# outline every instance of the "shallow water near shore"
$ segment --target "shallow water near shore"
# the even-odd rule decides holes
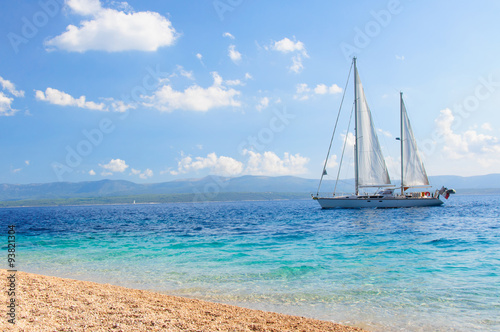
[[[16,225],[17,239],[16,268],[23,271],[112,284],[238,305],[246,307],[310,317],[358,326],[373,331],[500,331],[500,196],[469,196],[455,195],[441,207],[396,209],[322,210],[313,200],[242,202],[185,203],[168,204],[23,208],[0,209],[0,224],[6,236],[9,223]]]

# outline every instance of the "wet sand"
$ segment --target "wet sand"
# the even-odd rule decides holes
[[[7,279],[8,275],[7,270],[0,270],[4,288],[0,293],[2,308],[0,331],[173,331],[322,331],[364,331],[358,328],[344,326],[330,322],[301,317],[249,309],[228,305],[172,296],[148,291],[132,289],[105,284],[46,276],[22,272],[16,272],[16,321],[15,325],[8,322],[6,305],[11,297],[6,293],[9,286]]]

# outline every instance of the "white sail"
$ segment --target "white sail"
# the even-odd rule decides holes
[[[356,118],[357,164],[358,186],[362,187],[377,186],[387,186],[391,184],[386,165],[382,153],[372,118],[370,110],[368,106],[358,72],[356,67],[355,71],[356,79],[356,97],[357,95],[356,106],[357,114]]]
[[[401,96],[401,113],[402,129],[401,127],[402,150],[403,166],[402,164],[403,178],[403,187],[426,186],[430,184],[423,164],[419,156],[416,143],[409,120],[404,103]]]

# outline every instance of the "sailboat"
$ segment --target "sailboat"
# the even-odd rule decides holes
[[[401,184],[400,191],[396,192],[396,186],[392,185],[376,132],[356,65],[356,58],[353,58],[352,66],[354,67],[354,114],[355,120],[354,130],[355,134],[354,155],[354,170],[355,190],[353,194],[336,196],[335,191],[331,197],[320,197],[319,193],[323,177],[327,174],[326,168],[330,151],[338,121],[338,117],[321,177],[317,194],[312,196],[324,209],[333,208],[362,208],[366,207],[383,208],[440,206],[444,203],[439,196],[443,196],[447,199],[455,190],[443,187],[431,194],[428,190],[408,192],[409,188],[430,188],[429,181],[422,161],[418,153],[417,147],[405,106],[402,91],[400,95],[400,135],[398,139],[401,143]],[[362,188],[376,188],[375,193],[360,193]]]

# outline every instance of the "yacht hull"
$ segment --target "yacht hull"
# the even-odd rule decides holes
[[[351,196],[345,196],[341,197],[319,197],[315,198],[323,209],[344,208],[391,208],[414,207],[420,207],[439,206],[444,203],[439,198],[431,197],[421,197],[417,198],[413,197],[399,197],[395,196],[391,197],[385,197],[375,198]]]

